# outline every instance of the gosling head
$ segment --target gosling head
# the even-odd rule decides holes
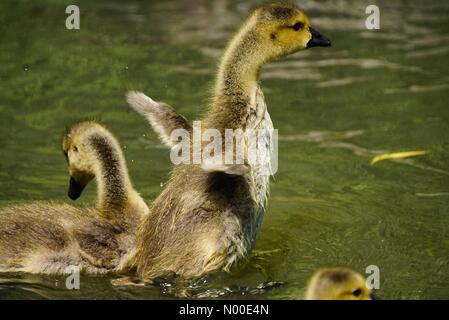
[[[325,268],[317,271],[310,280],[306,292],[306,300],[373,300],[378,298],[366,285],[365,278],[357,272],[347,268]]]
[[[258,35],[258,38],[266,52],[266,61],[275,58],[285,56],[304,49],[314,47],[326,47],[331,46],[330,40],[313,28],[311,27],[309,19],[302,10],[293,4],[283,3],[272,3],[263,5],[254,10],[250,17],[249,21],[254,20],[253,29]]]
[[[97,162],[96,153],[92,146],[91,142],[89,138],[95,133],[101,133],[107,131],[104,127],[97,123],[92,121],[82,121],[71,126],[63,137],[62,145],[62,149],[67,161],[70,177],[68,195],[72,200],[77,200],[86,186],[95,176]]]

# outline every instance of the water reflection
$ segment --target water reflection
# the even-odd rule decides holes
[[[413,93],[419,93],[437,91],[444,91],[449,90],[449,83],[445,83],[447,84],[431,85],[426,86],[422,85],[412,85],[406,88],[387,88],[383,91],[387,94],[402,93],[408,92]]]
[[[345,132],[313,131],[298,135],[287,135],[278,137],[280,141],[301,141],[314,143],[318,143],[321,148],[342,149],[348,150],[359,156],[372,158],[377,155],[392,153],[391,151],[385,150],[371,150],[346,141],[340,141],[363,135],[364,131],[362,130],[353,130]],[[391,161],[402,164],[413,166],[422,170],[426,170],[445,175],[449,175],[449,172],[445,170],[424,165],[413,159],[403,159],[400,158],[396,159],[388,159]]]

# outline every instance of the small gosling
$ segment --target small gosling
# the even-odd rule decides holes
[[[311,278],[307,287],[305,296],[306,300],[376,300],[379,298],[367,287],[365,278],[357,272],[351,269],[338,267],[339,268],[324,268],[317,271]]]
[[[115,137],[103,126],[93,121],[83,121],[73,125],[63,138],[62,145],[63,152],[66,158],[70,175],[68,196],[74,201],[78,198],[88,183],[95,177],[97,184],[97,204],[96,208],[99,214],[124,229],[129,228],[134,229],[141,219],[148,213],[149,209],[144,201],[133,187],[130,179],[124,157],[119,144]]]
[[[76,266],[87,273],[100,273],[123,270],[127,262],[134,252],[136,229],[141,220],[148,212],[148,207],[133,188],[126,168],[125,161],[118,142],[109,131],[97,123],[89,121],[75,124],[63,138],[63,151],[67,158],[70,176],[69,196],[74,199],[80,196],[82,190],[91,179],[96,178],[98,189],[97,208],[78,208],[65,204],[46,203],[42,202],[12,206],[0,209],[0,272],[21,272],[51,274],[69,273],[68,266]]]

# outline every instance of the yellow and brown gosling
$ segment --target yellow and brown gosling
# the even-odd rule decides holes
[[[317,271],[311,278],[307,287],[305,296],[306,300],[367,300],[378,299],[371,289],[367,287],[365,278],[357,272],[348,268],[336,267],[338,268],[324,268]]]
[[[122,270],[134,252],[137,225],[148,212],[146,204],[132,187],[122,152],[116,139],[107,129],[97,123],[89,121],[73,125],[63,139],[63,151],[66,156],[71,177],[69,192],[70,198],[77,198],[88,182],[94,178],[97,180],[98,199],[96,208],[77,208],[66,204],[46,203],[41,202],[7,207],[0,209],[0,272],[20,272],[54,274],[70,272],[69,266],[75,266],[86,272],[97,273]]]
[[[149,212],[146,204],[132,185],[124,157],[117,139],[103,126],[93,121],[83,121],[72,126],[68,132],[64,135],[62,145],[63,152],[67,160],[70,177],[68,196],[75,201],[81,194],[86,185],[95,177],[97,184],[97,209],[99,214],[117,225],[126,228],[135,229],[137,222]]]
[[[138,234],[136,253],[130,264],[141,278],[150,279],[169,273],[174,273],[185,278],[194,278],[211,271],[222,270],[228,271],[236,262],[248,255],[254,245],[262,223],[268,192],[270,169],[265,166],[253,165],[245,158],[243,164],[216,164],[205,162],[198,164],[180,164],[175,167],[166,186],[154,203]],[[212,98],[206,115],[202,120],[202,129],[215,128],[224,135],[225,129],[240,129],[244,132],[254,131],[264,142],[258,144],[258,153],[269,157],[273,148],[272,136],[273,126],[258,81],[260,68],[267,62],[314,46],[330,46],[330,41],[310,26],[309,18],[296,5],[281,3],[261,5],[249,15],[230,41],[220,62]],[[163,137],[168,145],[172,145],[170,134],[174,128],[190,129],[185,119],[176,114],[174,110],[165,108],[163,103],[157,103],[142,93],[130,92],[127,100],[133,108],[148,119],[153,128]],[[171,116],[163,116],[167,110]]]

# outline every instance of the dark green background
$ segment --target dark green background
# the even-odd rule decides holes
[[[207,286],[218,289],[227,285],[255,286],[264,281],[284,281],[287,285],[254,298],[302,299],[307,279],[318,267],[346,265],[362,272],[371,264],[379,266],[381,274],[379,294],[385,298],[418,299],[449,298],[449,106],[449,3],[444,1],[329,1],[300,1],[315,27],[332,39],[333,47],[311,49],[264,66],[261,82],[274,125],[279,131],[279,168],[272,185],[267,213],[254,256],[235,275],[222,277]],[[218,59],[228,38],[256,1],[0,1],[0,205],[43,200],[71,203],[66,194],[68,177],[65,160],[60,150],[60,140],[65,127],[80,119],[93,118],[103,121],[121,141],[135,186],[149,202],[158,195],[171,167],[168,150],[161,147],[156,136],[143,119],[127,107],[124,95],[130,89],[142,90],[154,99],[168,102],[191,120],[198,119],[205,109]],[[0,298],[169,298],[158,288],[117,289],[111,286],[109,277],[81,277],[81,291],[71,292],[64,289],[64,278],[4,274],[0,279]],[[402,162],[383,161],[373,166],[369,162],[376,153],[418,150],[430,150],[429,155]],[[381,11],[381,30],[365,30],[365,6],[376,2]],[[65,6],[76,3],[81,9],[81,30],[66,30]],[[91,205],[95,198],[95,186],[91,184],[76,205]]]

